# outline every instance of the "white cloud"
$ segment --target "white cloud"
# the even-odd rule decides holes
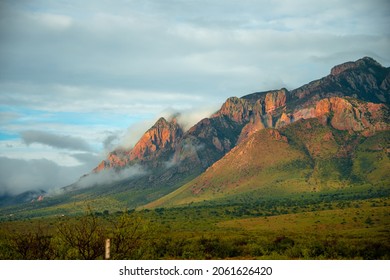
[[[119,147],[128,148],[132,148],[138,141],[145,132],[154,124],[156,120],[152,119],[148,120],[146,120],[134,123],[135,124],[130,125],[124,133],[117,138],[119,138],[118,145]]]
[[[165,107],[174,104],[178,106],[189,104],[204,102],[204,97],[183,92],[172,92],[162,91],[113,88],[109,88],[85,86],[56,85],[47,84],[39,86],[28,83],[0,83],[0,88],[5,93],[0,95],[0,103],[3,105],[19,107],[27,107],[31,109],[53,112],[72,112],[106,114],[124,114],[131,115],[154,114]]]
[[[200,108],[175,108],[171,107],[161,112],[160,112],[159,116],[161,116],[168,120],[175,116],[180,124],[184,131],[186,131],[201,120],[205,118],[209,117],[219,109],[222,104],[218,104],[216,107],[214,104],[210,104],[204,106]]]
[[[68,16],[54,14],[44,13],[36,13],[31,15],[32,18],[37,21],[42,23],[45,26],[51,29],[58,30],[56,31],[61,30],[69,28],[72,24],[72,18]]]
[[[77,187],[82,188],[91,187],[96,185],[100,185],[109,184],[121,180],[128,179],[147,174],[147,171],[143,167],[136,165],[119,170],[109,169],[103,170],[97,173],[91,173],[86,176],[82,177],[77,183]]]
[[[23,142],[29,145],[33,143],[38,143],[61,149],[66,149],[80,151],[92,151],[92,149],[86,141],[82,139],[73,136],[65,135],[57,135],[52,133],[48,133],[43,131],[28,130],[23,132],[22,130],[21,135]]]
[[[0,156],[0,195],[8,194],[15,195],[30,190],[43,190],[48,192],[55,191],[62,187],[75,182],[80,176],[81,172],[89,173],[90,169],[86,165],[74,167],[61,166],[52,161],[45,159],[36,159],[30,160],[14,159]]]

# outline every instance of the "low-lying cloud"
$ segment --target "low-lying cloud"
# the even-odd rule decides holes
[[[61,149],[75,150],[80,151],[92,151],[92,149],[88,143],[84,140],[80,138],[67,135],[59,135],[51,133],[41,131],[31,130],[21,132],[21,137],[24,143],[28,145],[35,143],[37,143]]]
[[[45,159],[36,159],[30,160],[16,159],[5,157],[0,157],[0,196],[5,195],[17,195],[27,191],[37,191],[42,190],[48,193],[54,194],[59,193],[62,188],[77,182],[78,187],[84,188],[99,185],[107,184],[147,174],[147,171],[139,165],[135,165],[130,167],[118,170],[110,169],[106,169],[96,173],[91,173],[92,168],[96,167],[99,156],[87,153],[72,154],[72,156],[84,164],[76,166],[63,166],[59,165],[53,161]],[[83,173],[87,175],[80,178]]]
[[[114,148],[132,148],[140,139],[145,132],[154,124],[155,120],[145,120],[134,124],[128,127],[126,131],[119,141],[119,143],[117,147]]]
[[[163,116],[168,120],[175,116],[179,123],[185,131],[189,129],[203,119],[209,117],[218,110],[221,104],[216,105],[203,106],[199,108],[193,108],[185,110],[181,109],[182,110],[176,110],[172,108],[169,108],[163,111],[161,114]]]
[[[82,188],[92,187],[98,185],[103,185],[108,184],[127,179],[129,179],[147,174],[147,172],[142,166],[138,165],[132,166],[117,170],[113,169],[104,169],[99,172],[95,173],[91,173],[81,178],[77,183],[77,187]]]
[[[56,191],[58,189],[62,187],[73,183],[78,180],[81,174],[86,173],[90,171],[90,166],[86,165],[72,166],[61,166],[50,160],[44,159],[25,160],[21,159],[15,159],[4,157],[0,157],[0,195],[15,195],[32,190],[42,190],[48,192]]]

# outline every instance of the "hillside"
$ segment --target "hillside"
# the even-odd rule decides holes
[[[381,132],[369,137],[337,130],[328,125],[323,125],[316,119],[300,120],[280,130],[266,129],[257,132],[233,149],[223,158],[206,170],[203,174],[172,193],[144,207],[149,208],[175,206],[210,201],[228,200],[232,201],[246,193],[261,198],[270,198],[292,194],[328,191],[340,189],[349,189],[358,186],[375,187],[380,188],[390,186],[390,176],[387,171],[390,167],[389,151],[390,143],[390,131]]]

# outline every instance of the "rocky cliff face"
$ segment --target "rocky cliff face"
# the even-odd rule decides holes
[[[120,149],[114,151],[109,153],[106,160],[104,160],[92,171],[97,172],[102,171],[103,169],[119,167],[125,167],[126,165],[129,161],[129,155],[128,151]]]
[[[106,168],[118,168],[123,167],[134,161],[156,160],[161,154],[172,152],[175,148],[178,141],[183,136],[183,130],[174,117],[169,122],[165,118],[161,118],[149,129],[145,133],[132,149],[128,150],[123,149],[119,149],[109,153],[106,160],[102,161],[93,171],[98,172]]]
[[[330,98],[332,99],[322,101],[330,105],[330,111],[333,115],[330,120],[330,124],[335,128],[339,130],[346,130],[356,132],[363,132],[366,136],[374,134],[375,132],[387,130],[389,129],[388,120],[388,107],[383,104],[365,103],[354,100],[349,100],[338,98]]]
[[[267,114],[271,113],[277,109],[286,105],[287,98],[288,94],[288,92],[286,89],[282,89],[278,91],[273,91],[266,94],[265,99],[263,103],[263,109],[264,107],[263,113],[267,113]]]
[[[252,105],[252,111],[248,121],[241,133],[239,140],[241,142],[254,133],[264,128],[280,128],[301,119],[318,118],[324,123],[330,121],[333,127],[342,130],[363,132],[369,134],[379,131],[388,129],[388,109],[390,97],[390,68],[385,68],[371,58],[366,57],[353,62],[343,63],[332,68],[331,74],[321,79],[312,82],[290,92],[285,89],[248,95],[242,98],[251,104],[255,102],[258,106]],[[368,103],[353,101],[360,100]]]
[[[211,117],[226,116],[236,122],[241,123],[245,123],[251,120],[256,115],[273,114],[275,110],[285,107],[289,96],[289,92],[283,88],[283,89],[251,94],[241,98],[233,97],[229,98],[222,106],[220,110]]]
[[[388,130],[390,128],[388,124],[388,114],[389,116],[388,107],[384,104],[377,104],[369,102],[367,103],[352,99],[348,99],[336,97],[332,97],[323,99],[317,102],[314,107],[296,110],[293,114],[293,119],[295,120],[315,118],[319,119],[321,123],[326,124],[330,122],[331,126],[339,130],[345,130],[353,132],[364,132],[365,135],[370,135],[378,131]]]
[[[331,69],[331,75],[336,76],[347,70],[353,70],[359,68],[365,69],[376,68],[380,69],[382,67],[378,62],[373,59],[369,57],[365,57],[363,58],[358,60],[354,62],[346,62],[336,66]]]
[[[169,122],[163,118],[160,118],[153,127],[148,130],[130,152],[129,157],[130,160],[140,159],[140,160],[155,156],[160,153],[167,150],[174,150],[175,146],[180,138],[182,137],[183,133],[182,129],[175,118],[174,118]]]
[[[252,104],[249,102],[243,99],[235,97],[231,97],[223,104],[221,108],[218,112],[211,116],[211,118],[217,118],[215,117],[225,116],[234,121],[241,124],[246,122],[249,118],[252,112],[253,108]]]
[[[371,58],[366,57],[353,62],[349,62],[338,65],[332,68],[331,74],[323,78],[310,83],[292,91],[292,98],[296,100],[296,106],[304,107],[314,103],[320,99],[333,96],[344,97],[352,97],[369,102],[390,104],[390,68],[383,67],[377,62]]]

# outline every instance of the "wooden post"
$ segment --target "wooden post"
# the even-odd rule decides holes
[[[105,259],[108,259],[106,260],[110,259],[110,239],[106,239],[105,242],[106,240],[105,245]]]

